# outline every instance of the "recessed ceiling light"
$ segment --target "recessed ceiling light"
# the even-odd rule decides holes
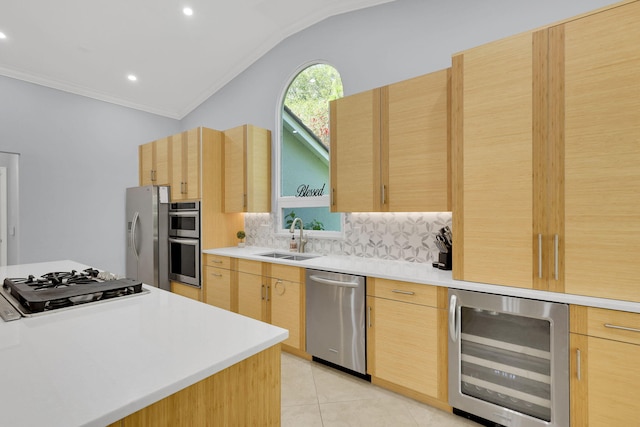
[[[193,14],[193,9],[189,7],[184,7],[183,10],[184,15],[188,16],[192,16]]]
[[[129,80],[133,82],[133,81],[137,81],[137,77],[135,75],[131,74],[130,74],[127,76],[128,80]]]
[[[0,32],[0,39],[5,39],[7,38],[6,34],[5,34],[2,32]]]

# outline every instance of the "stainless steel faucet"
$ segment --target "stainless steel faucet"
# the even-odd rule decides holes
[[[290,233],[294,233],[295,229],[296,222],[298,222],[299,220],[300,226],[300,234],[298,248],[298,252],[303,253],[304,251],[305,245],[307,241],[308,240],[304,239],[303,228],[303,222],[301,218],[297,217],[296,217],[291,224]]]

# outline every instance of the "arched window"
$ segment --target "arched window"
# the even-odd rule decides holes
[[[342,231],[343,215],[329,212],[330,174],[329,157],[329,101],[343,97],[342,83],[339,74],[335,68],[326,64],[314,64],[303,69],[292,81],[286,90],[281,108],[281,122],[279,152],[276,175],[279,179],[277,190],[277,210],[278,232],[289,228],[294,218],[299,216],[303,221],[305,230],[317,230],[312,235],[334,237]]]

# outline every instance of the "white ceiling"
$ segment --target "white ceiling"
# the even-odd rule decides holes
[[[178,119],[182,118],[285,38],[330,16],[389,2],[394,0],[0,0],[0,31],[6,35],[6,39],[0,39],[0,74],[86,96]],[[181,12],[186,5],[195,11],[190,18]],[[126,78],[131,73],[139,79],[133,83]]]

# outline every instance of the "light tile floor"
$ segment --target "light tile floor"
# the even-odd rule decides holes
[[[359,427],[398,427],[402,426],[423,427],[478,427],[478,424],[450,414],[373,385],[366,381],[320,364],[302,359],[283,352],[282,357],[282,427],[336,427],[340,426]]]

